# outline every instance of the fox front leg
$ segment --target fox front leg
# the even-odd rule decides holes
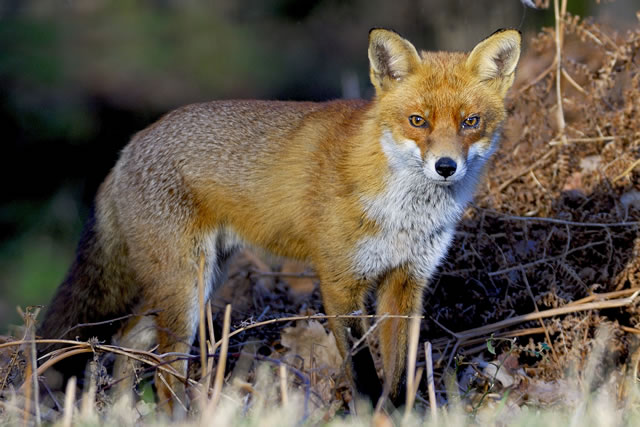
[[[389,390],[392,400],[396,406],[404,403],[406,391],[403,386],[406,381],[406,363],[409,328],[409,319],[389,318],[381,321],[379,326],[380,346],[384,369],[385,387]],[[421,315],[422,309],[422,296],[425,283],[414,278],[405,269],[397,268],[388,274],[381,283],[377,293],[377,314],[381,316],[386,315],[393,315],[408,316]]]
[[[346,373],[354,387],[357,394],[367,397],[374,406],[383,392],[371,352],[366,343],[359,345],[357,349],[352,348],[364,335],[367,330],[367,323],[364,319],[354,318],[338,318],[329,318],[329,325],[336,339],[336,343],[345,363]],[[320,274],[321,280],[321,290],[326,313],[331,316],[340,315],[347,315],[357,312],[364,313],[364,301],[368,288],[368,284],[352,280],[322,280],[324,275]]]

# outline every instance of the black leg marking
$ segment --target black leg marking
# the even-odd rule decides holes
[[[355,387],[358,394],[368,397],[374,407],[382,393],[382,387],[369,346],[363,343],[351,358],[353,378]],[[349,324],[352,333],[349,335],[349,349],[353,348],[354,343],[358,341],[364,333],[361,321],[354,321]]]

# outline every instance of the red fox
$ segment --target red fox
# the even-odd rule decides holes
[[[119,329],[119,344],[143,348],[158,344],[158,353],[188,353],[195,336],[199,314],[197,279],[199,256],[206,257],[206,299],[224,280],[227,261],[239,247],[258,247],[279,255],[311,262],[319,276],[324,308],[328,315],[349,314],[363,309],[368,292],[376,292],[377,314],[413,315],[422,313],[422,293],[446,253],[458,221],[497,145],[505,115],[504,99],[513,82],[522,39],[518,30],[500,30],[479,43],[470,53],[421,52],[394,31],[373,28],[369,35],[370,78],[376,92],[372,101],[291,102],[239,100],[194,104],[175,110],[136,135],[122,151],[119,160],[100,187],[71,269],[52,300],[38,334],[43,337],[59,337],[75,325],[155,310],[155,315],[131,317],[120,323],[73,329],[66,337],[109,339]],[[378,326],[386,389],[397,395],[406,357],[408,320],[386,319]],[[383,391],[369,349],[354,354],[346,368],[357,391],[376,401]],[[368,325],[358,319],[332,318],[329,323],[343,357],[350,353],[350,339],[361,337]],[[155,377],[159,401],[185,397],[185,385],[172,376]],[[171,365],[186,375],[187,362],[179,359]],[[116,362],[116,372],[125,370],[123,361]]]

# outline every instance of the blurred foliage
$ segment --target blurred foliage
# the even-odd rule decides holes
[[[421,0],[306,0],[219,0],[212,2],[192,0],[94,0],[72,1],[40,0],[0,0],[0,120],[4,165],[0,172],[3,189],[0,195],[0,331],[16,320],[14,305],[45,304],[68,268],[82,222],[98,186],[117,159],[117,154],[133,133],[145,127],[165,112],[182,104],[220,98],[258,98],[322,100],[339,97],[371,97],[366,51],[368,30],[375,26],[394,28],[424,49],[467,49],[499,27],[521,27],[524,31],[535,32],[551,13],[528,10],[524,18],[521,3],[515,0]],[[573,13],[589,13],[595,2],[576,0],[568,2]],[[611,8],[614,19],[619,19],[620,11]]]

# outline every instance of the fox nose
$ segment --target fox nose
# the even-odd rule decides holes
[[[442,157],[436,161],[435,166],[436,172],[443,177],[446,178],[454,174],[456,170],[457,166],[456,162],[452,159],[448,157]]]

